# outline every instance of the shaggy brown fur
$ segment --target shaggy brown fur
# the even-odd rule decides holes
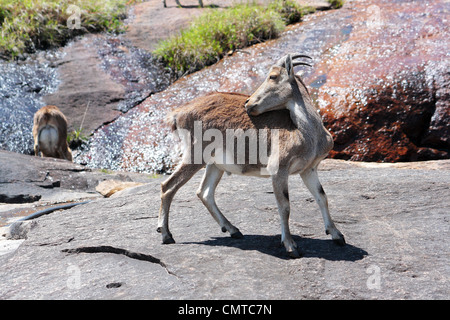
[[[272,111],[256,116],[249,116],[246,111],[244,105],[249,96],[244,94],[215,92],[196,99],[186,106],[177,109],[170,113],[168,117],[169,124],[173,130],[180,129],[185,129],[189,131],[193,140],[194,121],[202,121],[202,131],[204,132],[209,129],[217,129],[221,131],[228,129],[236,130],[241,129],[245,131],[252,129],[258,130],[263,129],[267,130],[267,149],[270,156],[271,144],[271,130],[276,128],[279,132],[280,150],[280,165],[288,165],[292,157],[297,157],[302,152],[303,138],[301,133],[296,127],[292,121],[288,110],[282,110]],[[243,171],[248,171],[249,167],[255,167],[254,170],[262,166],[259,162],[258,165],[244,165]],[[248,160],[249,144],[245,143],[246,157],[244,158]],[[203,148],[212,142],[207,141],[203,141]],[[224,137],[223,141],[225,149],[226,140]],[[259,135],[256,137],[259,146]],[[236,155],[233,163],[237,163]],[[191,163],[195,162],[192,157]],[[295,152],[291,151],[295,148]]]
[[[43,157],[51,157],[64,159],[72,161],[72,155],[67,143],[67,121],[63,113],[59,109],[58,107],[49,105],[42,108],[35,113],[34,117],[33,134],[35,155],[38,156],[41,152]]]

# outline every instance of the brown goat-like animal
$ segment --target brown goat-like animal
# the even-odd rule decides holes
[[[59,108],[55,106],[49,105],[42,108],[35,113],[34,117],[33,134],[35,155],[38,156],[40,152],[43,157],[51,157],[69,160],[72,161],[72,154],[67,142],[67,122],[66,118]]]
[[[168,244],[175,242],[169,230],[169,211],[172,200],[178,189],[182,186],[197,172],[206,166],[205,173],[197,194],[224,232],[228,231],[233,239],[242,237],[241,232],[227,220],[216,205],[214,192],[224,172],[234,174],[267,177],[271,178],[281,220],[282,242],[291,257],[300,257],[297,246],[289,230],[289,221],[290,209],[288,183],[288,175],[299,174],[318,204],[324,220],[325,230],[337,244],[344,245],[345,239],[330,217],[327,198],[317,176],[317,166],[333,147],[332,135],[326,130],[304,83],[294,74],[293,67],[305,63],[291,61],[304,55],[287,55],[279,60],[271,69],[265,81],[251,96],[232,93],[213,93],[196,99],[185,106],[175,110],[168,116],[168,121],[182,141],[183,157],[179,165],[171,176],[161,184],[161,204],[157,231],[162,233],[163,243]],[[269,155],[260,152],[264,144],[269,151]],[[259,146],[259,157],[254,157]]]

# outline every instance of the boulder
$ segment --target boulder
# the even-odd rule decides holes
[[[437,159],[449,157],[450,145],[448,141],[450,115],[448,101],[448,90],[450,78],[449,63],[445,56],[450,46],[444,21],[443,1],[428,2],[424,7],[422,3],[407,5],[401,2],[379,1],[370,3],[353,3],[352,7],[358,14],[344,24],[347,28],[348,37],[324,55],[312,74],[312,78],[322,79],[320,83],[316,82],[318,103],[326,124],[335,138],[335,147],[330,156],[337,158],[365,161],[378,161],[393,162]],[[425,10],[417,10],[419,6]]]
[[[62,53],[61,58],[53,63],[57,68],[59,76],[61,82],[58,88],[54,93],[44,96],[45,103],[58,106],[68,120],[68,131],[83,129],[83,135],[87,136],[103,124],[112,121],[122,113],[117,110],[118,101],[124,99],[125,93],[125,88],[119,83],[114,82],[106,71],[101,68],[101,60],[97,52],[98,48],[94,44],[97,39],[102,36],[93,35],[89,35],[77,41],[73,41],[68,45],[61,49]]]

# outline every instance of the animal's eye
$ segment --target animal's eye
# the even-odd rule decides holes
[[[278,75],[276,74],[270,74],[269,78],[273,80],[277,79]]]

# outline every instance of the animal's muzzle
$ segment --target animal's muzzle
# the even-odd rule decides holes
[[[250,99],[249,97],[246,101],[244,106],[245,106],[247,114],[250,115],[251,115],[251,114],[253,107],[254,106],[248,106],[248,104]]]

